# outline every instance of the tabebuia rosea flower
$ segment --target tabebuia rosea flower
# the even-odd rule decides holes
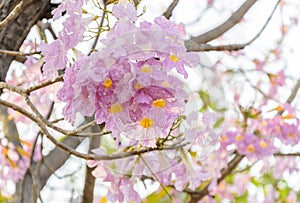
[[[218,118],[211,112],[199,113],[201,100],[197,91],[193,91],[187,83],[192,71],[199,63],[199,54],[187,52],[184,43],[185,30],[182,24],[177,25],[163,17],[156,17],[153,22],[143,22],[137,23],[137,13],[132,3],[120,3],[113,6],[112,13],[118,20],[110,29],[105,38],[101,39],[102,45],[98,50],[87,56],[82,55],[69,67],[64,67],[67,62],[60,63],[58,67],[48,70],[44,70],[46,74],[59,69],[65,68],[63,85],[57,95],[58,99],[66,103],[63,112],[65,119],[74,124],[77,112],[84,116],[93,116],[98,124],[105,123],[105,130],[112,132],[108,138],[104,136],[102,144],[98,149],[91,150],[96,155],[107,155],[107,153],[122,153],[132,150],[149,149],[149,151],[141,156],[132,156],[110,160],[88,160],[88,166],[97,168],[92,172],[94,176],[112,184],[107,196],[112,201],[122,201],[138,200],[137,194],[134,190],[134,178],[140,178],[144,176],[154,176],[162,183],[166,185],[174,183],[176,189],[181,190],[187,187],[194,189],[198,187],[201,182],[209,178],[211,174],[201,166],[198,163],[207,157],[218,140],[218,136],[214,126]],[[73,36],[71,31],[68,35],[59,35],[62,39],[62,46],[61,53],[55,55],[55,50],[51,50],[51,44],[46,48],[45,57],[52,58],[44,68],[46,69],[57,61],[57,57],[65,56],[65,51],[71,47],[72,39],[83,34]],[[162,149],[166,147],[172,147],[168,150],[151,150],[152,149]],[[105,142],[106,138],[115,141]],[[64,24],[71,25],[72,21]],[[125,188],[118,190],[114,187]],[[131,196],[126,195],[130,191]],[[152,165],[150,169],[147,165]]]
[[[187,53],[183,40],[185,32],[182,25],[178,25],[162,17],[155,18],[154,23],[146,22],[141,22],[138,27],[135,23],[137,14],[131,3],[114,5],[113,14],[118,20],[108,33],[106,38],[102,40],[103,46],[99,51],[75,61],[71,67],[66,69],[64,77],[64,84],[58,93],[58,98],[67,103],[62,112],[69,122],[74,122],[77,111],[85,116],[95,115],[97,123],[105,123],[105,129],[111,131],[114,138],[119,140],[121,135],[129,139],[129,145],[139,144],[143,146],[155,147],[158,138],[166,138],[174,122],[181,118],[185,112],[189,94],[182,79],[189,77],[185,67],[195,67],[199,61],[199,56],[194,53]]]

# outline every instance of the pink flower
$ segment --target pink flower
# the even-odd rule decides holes
[[[171,54],[166,57],[164,61],[164,66],[168,69],[176,68],[177,72],[181,74],[186,78],[188,77],[188,75],[185,69],[185,65],[192,67],[193,67],[199,63],[199,58],[197,54],[193,53],[181,53],[171,52]]]
[[[188,185],[188,189],[189,188],[193,190],[198,187],[200,186],[201,182],[208,179],[211,174],[207,172],[202,168],[195,162],[191,160],[187,161],[182,167],[185,167],[180,170],[184,170],[186,172],[174,171],[176,177],[175,180],[176,180],[174,185],[176,189],[176,190],[181,191]]]
[[[115,202],[121,202],[134,201],[138,202],[140,201],[140,197],[137,191],[134,190],[134,184],[133,180],[122,176],[116,176],[111,179],[107,180],[112,183],[111,184],[107,197],[110,201]]]
[[[200,203],[216,203],[216,202],[211,196],[207,195],[203,197],[199,202]]]
[[[55,9],[52,12],[53,16],[53,20],[57,20],[58,19],[62,16],[63,12],[67,11],[68,14],[71,13],[77,12],[78,14],[81,13],[81,7],[83,6],[84,0],[63,0],[61,4]]]
[[[298,119],[296,124],[290,124],[284,123],[284,124],[280,126],[280,132],[281,132],[278,136],[279,139],[285,144],[291,145],[293,146],[298,144],[300,139],[299,125],[300,123]]]
[[[64,77],[64,84],[62,88],[58,91],[57,96],[60,100],[67,103],[64,108],[63,113],[68,121],[73,122],[75,118],[76,113],[78,112],[85,116],[91,116],[95,111],[95,99],[97,87],[98,84],[102,79],[105,69],[104,62],[98,58],[96,53],[88,57],[84,57],[79,60],[75,62],[71,68],[67,68]],[[95,68],[96,63],[98,66],[99,70]]]
[[[136,21],[137,12],[136,11],[133,5],[134,4],[128,3],[124,3],[126,4],[117,4],[113,7],[112,11],[113,15],[119,19],[121,21]]]
[[[237,132],[228,132],[220,137],[221,141],[221,147],[226,149],[227,146],[232,144],[236,145],[237,151],[241,154],[246,155],[248,159],[257,158],[261,158],[272,155],[276,150],[276,149],[273,144],[273,139],[260,138],[257,136],[251,133]]]
[[[82,42],[84,31],[85,33],[85,27],[83,21],[82,16],[77,14],[71,13],[70,15],[63,24],[64,28],[62,32],[59,33],[58,38],[62,40],[64,43],[67,49],[68,49],[75,47],[81,40]]]
[[[278,179],[283,177],[283,173],[286,172],[290,173],[290,174],[294,172],[299,172],[299,166],[297,164],[296,160],[292,157],[276,157],[276,162],[274,166],[273,172],[274,178]]]
[[[106,130],[112,131],[113,137],[119,139],[121,133],[131,140],[129,144],[138,144],[155,147],[157,139],[166,137],[173,123],[184,113],[188,95],[184,87],[183,82],[171,74],[171,70],[175,68],[181,74],[187,77],[185,66],[194,67],[199,61],[198,55],[186,52],[183,40],[184,28],[162,18],[157,18],[154,24],[142,22],[141,27],[137,27],[132,21],[136,20],[136,13],[132,4],[118,4],[113,9],[113,14],[120,19],[113,27],[103,41],[105,47],[95,55],[85,57],[75,62],[71,69],[66,71],[64,87],[58,92],[58,97],[67,103],[63,113],[69,121],[74,121],[76,111],[88,117],[94,113],[97,123],[105,123]],[[76,34],[81,25],[74,21],[70,20],[65,23],[65,29],[60,36],[64,39],[67,47],[71,47],[68,40],[70,36],[70,42],[76,42],[82,34]],[[80,16],[76,12],[68,14],[75,19]]]
[[[51,74],[58,70],[64,69],[66,65],[67,61],[66,52],[67,52],[67,48],[66,48],[64,43],[60,40],[58,39],[56,40],[55,40],[50,44],[41,43],[40,48],[42,52],[44,55],[44,59],[46,62],[44,66],[43,65],[43,70],[44,74],[49,76]]]

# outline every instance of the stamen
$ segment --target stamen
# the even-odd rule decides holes
[[[154,107],[162,108],[165,107],[166,103],[164,99],[156,99],[158,100],[154,100],[152,104],[153,104]]]
[[[114,114],[114,113],[118,113],[122,112],[123,108],[122,110],[122,107],[119,102],[117,102],[111,106],[109,110],[109,112],[110,112]]]
[[[147,117],[143,118],[140,122],[140,125],[144,128],[148,128],[152,126],[153,124],[153,120]]]
[[[172,62],[178,62],[181,60],[179,58],[174,55],[170,55],[169,57]]]
[[[103,84],[106,88],[110,88],[111,87],[113,83],[111,79],[110,78],[106,78],[103,83]]]

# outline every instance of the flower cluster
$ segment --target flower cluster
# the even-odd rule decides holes
[[[265,157],[270,156],[278,150],[278,146],[274,146],[275,139],[279,140],[283,144],[293,146],[299,143],[300,136],[300,132],[298,127],[300,122],[298,118],[296,118],[296,111],[290,104],[281,105],[272,110],[276,110],[276,115],[272,118],[261,119],[256,119],[249,121],[251,128],[249,126],[247,132],[243,132],[240,128],[239,130],[226,132],[225,134],[220,137],[221,144],[221,148],[225,149],[230,145],[235,145],[237,152],[251,158],[257,157],[255,158],[261,159]]]
[[[59,5],[57,9],[53,10],[53,20],[57,20],[62,16],[65,11],[67,18],[63,24],[64,28],[58,35],[56,39],[52,43],[48,44],[42,42],[40,46],[41,51],[44,55],[44,59],[46,62],[44,66],[43,65],[43,70],[46,75],[52,75],[56,70],[60,70],[64,69],[67,63],[67,51],[72,48],[76,46],[79,42],[83,40],[83,35],[85,30],[85,26],[82,17],[81,7],[83,6],[84,0],[66,0]]]
[[[188,95],[185,90],[183,82],[178,75],[188,78],[185,66],[193,67],[197,65],[199,58],[197,54],[187,53],[183,42],[184,30],[181,25],[177,25],[161,17],[156,18],[153,24],[148,22],[141,22],[139,27],[135,25],[136,11],[131,3],[114,5],[113,15],[120,20],[111,29],[106,38],[102,40],[104,47],[99,51],[78,60],[71,67],[66,69],[64,77],[64,85],[58,93],[58,98],[67,103],[63,112],[65,116],[69,121],[73,122],[77,112],[85,116],[90,116],[94,114],[97,122],[101,123],[105,122],[106,129],[112,132],[113,137],[119,139],[120,134],[130,139],[130,145],[137,144],[154,147],[158,138],[165,138],[168,134],[173,123],[184,113]]]
[[[32,148],[33,146],[32,141],[20,140],[20,146],[16,146],[11,142],[10,142],[5,138],[0,138],[0,181],[0,190],[2,193],[2,185],[4,185],[8,182],[17,182],[23,178],[30,165],[30,160],[32,155],[33,160],[36,161],[41,158],[40,146],[39,144],[35,147],[34,154],[31,154],[33,150]]]

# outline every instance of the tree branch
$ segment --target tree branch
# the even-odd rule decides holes
[[[300,79],[298,79],[297,82],[293,88],[289,97],[286,102],[290,104],[291,102],[292,104],[292,102],[295,98],[300,87]]]
[[[1,4],[0,15],[0,21],[4,22],[1,24],[0,35],[0,50],[6,50],[17,51],[20,47],[32,27],[43,15],[46,8],[51,2],[48,0],[23,0],[19,7],[18,5],[17,8],[18,12],[11,12],[14,10],[16,11],[16,5],[20,3],[20,0],[0,0]],[[9,67],[14,57],[10,55],[0,55],[0,81],[4,81]],[[18,9],[21,7],[23,9]],[[17,54],[16,52],[12,54]]]
[[[228,164],[228,167],[222,170],[221,173],[222,174],[220,178],[218,178],[217,183],[219,184],[225,177],[231,173],[244,157],[245,156],[241,155],[237,154]],[[198,192],[196,191],[190,191],[192,192],[186,191],[191,194],[191,200],[188,202],[191,203],[196,203],[200,200],[205,196],[209,194],[209,190],[208,189],[209,185],[207,185],[204,189]]]
[[[183,143],[171,146],[167,146],[167,147],[162,146],[151,148],[145,148],[140,150],[129,152],[125,152],[116,154],[106,155],[101,155],[89,154],[81,153],[75,150],[70,146],[67,145],[62,142],[60,142],[53,137],[46,128],[46,126],[41,119],[42,115],[38,112],[31,102],[29,98],[25,98],[26,102],[29,104],[30,108],[33,108],[35,112],[34,113],[38,115],[36,116],[35,116],[24,109],[16,105],[6,101],[0,99],[0,105],[3,105],[13,109],[21,113],[36,123],[40,128],[42,133],[55,145],[68,154],[71,154],[77,157],[82,158],[88,160],[92,159],[101,160],[109,160],[120,159],[132,156],[150,152],[153,151],[172,150],[180,148],[185,146],[189,143]],[[95,121],[93,121],[89,123],[93,123]]]
[[[281,0],[278,0],[275,6],[267,20],[263,26],[260,30],[251,40],[246,43],[241,44],[237,44],[221,45],[215,46],[207,44],[201,44],[189,47],[187,44],[187,47],[188,51],[223,51],[225,50],[230,51],[234,51],[245,48],[247,46],[253,43],[262,33],[265,29],[269,23],[273,15]],[[186,43],[188,43],[187,41]]]
[[[239,22],[244,16],[247,11],[258,1],[256,0],[246,0],[238,9],[238,10],[233,13],[226,21],[217,27],[211,30],[196,37],[193,37],[185,42],[187,48],[190,49],[194,49],[195,45],[197,47],[198,44],[201,44],[206,43],[220,36],[226,32]]]
[[[42,52],[38,51],[26,53],[21,52],[17,51],[6,50],[0,49],[0,54],[6,55],[9,56],[29,56],[37,54],[39,54]]]
[[[173,0],[173,2],[171,3],[167,9],[163,14],[164,17],[168,19],[170,19],[170,18],[172,15],[173,10],[174,10],[177,5],[179,1],[180,0]]]
[[[42,88],[53,84],[57,82],[63,81],[63,75],[62,75],[60,76],[59,76],[56,78],[52,80],[49,80],[44,82],[28,88],[24,91],[28,92],[26,93],[29,94],[32,92]]]
[[[92,172],[94,169],[95,168],[91,168],[86,165],[86,170],[85,183],[83,192],[82,203],[91,203],[93,202],[94,192],[95,178],[92,174]],[[100,141],[100,137],[96,136],[98,137],[93,137],[89,138],[90,143],[89,146],[89,153],[91,153],[91,150],[99,147]],[[102,131],[102,130],[98,125],[92,127],[91,130],[92,133],[96,133],[100,131]],[[101,126],[104,127],[104,126],[105,125]]]
[[[0,28],[4,27],[5,26],[16,17],[19,12],[26,6],[23,1],[22,1],[18,3],[14,8],[7,16],[5,19],[0,22]],[[28,5],[28,2],[27,3]]]
[[[282,153],[278,152],[280,153],[275,153],[274,156],[282,156],[280,157],[285,156],[295,156],[293,157],[297,156],[300,156],[300,152],[290,153]]]
[[[2,123],[2,127],[1,131],[2,131],[9,142],[13,143],[16,148],[19,147],[23,148],[20,142],[19,134],[15,123],[13,118],[10,118],[8,112],[7,113],[8,108],[6,106],[0,105],[0,120]]]

